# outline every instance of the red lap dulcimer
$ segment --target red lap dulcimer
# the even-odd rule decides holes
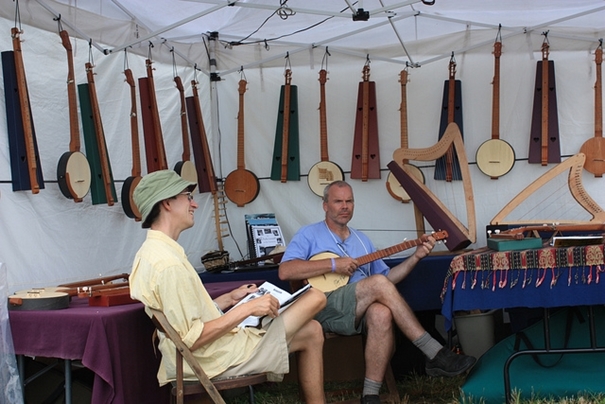
[[[359,83],[358,92],[358,98],[351,170],[351,178],[366,181],[369,179],[380,179],[380,164],[376,102],[375,87],[375,82],[369,80],[370,72],[369,63],[365,63],[363,70],[363,81]]]
[[[534,99],[528,160],[529,163],[540,163],[543,167],[549,163],[561,163],[559,140],[559,133],[554,62],[548,60],[549,50],[546,33],[545,38],[542,45],[542,60],[537,62]]]
[[[164,170],[168,168],[162,135],[162,131],[157,102],[153,74],[152,60],[149,57],[146,61],[146,67],[147,77],[139,78],[139,86],[144,134],[146,155],[147,167],[149,173],[159,170]]]
[[[605,140],[603,137],[602,110],[602,80],[601,75],[602,53],[602,41],[601,39],[599,45],[595,52],[596,73],[595,92],[595,136],[584,143],[579,151],[587,156],[584,164],[584,169],[600,179],[605,172]]]

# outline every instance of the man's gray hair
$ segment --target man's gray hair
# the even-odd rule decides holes
[[[341,180],[338,180],[328,184],[324,189],[323,194],[323,202],[328,202],[328,198],[329,190],[333,187],[335,186],[340,188],[343,187],[348,187],[352,189],[351,185],[345,181]]]

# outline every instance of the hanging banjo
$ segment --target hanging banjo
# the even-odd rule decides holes
[[[344,180],[344,175],[342,169],[336,163],[329,161],[328,151],[327,130],[327,118],[325,92],[325,84],[327,80],[327,71],[323,69],[319,71],[320,93],[320,103],[319,107],[320,115],[320,151],[321,161],[312,166],[308,174],[307,180],[309,188],[318,196],[323,197],[324,188],[329,184],[335,181]]]
[[[183,147],[182,160],[176,163],[174,169],[180,176],[188,181],[197,183],[198,181],[196,168],[194,163],[190,159],[189,135],[187,128],[186,99],[185,101],[184,89],[181,78],[177,75],[174,79],[175,84],[179,92],[180,98],[180,109],[181,127]]]
[[[494,45],[495,69],[493,83],[492,122],[492,136],[479,147],[476,154],[476,160],[478,168],[486,175],[490,176],[491,179],[495,179],[508,173],[512,168],[515,162],[515,154],[513,149],[510,144],[499,138],[499,115],[500,65],[501,47],[502,45],[500,41],[496,41]]]
[[[406,87],[408,79],[408,73],[405,69],[400,72],[401,94],[400,116],[401,126],[401,149],[408,149],[407,105],[407,92]],[[390,195],[395,199],[408,204],[411,198],[391,171],[387,176],[386,187]],[[425,180],[423,173],[417,166],[409,164],[407,159],[403,160],[402,164],[408,167],[410,172],[420,181],[424,184]]]
[[[131,175],[124,182],[121,193],[122,201],[122,206],[125,213],[129,218],[133,218],[137,221],[141,221],[141,215],[133,199],[134,190],[142,178],[141,175],[140,148],[139,142],[138,123],[136,99],[136,86],[132,71],[125,68],[124,73],[126,77],[126,81],[130,87],[131,103],[130,118],[131,136],[132,158],[132,166]]]
[[[91,170],[86,156],[80,152],[80,138],[77,105],[77,99],[72,48],[68,32],[62,29],[59,33],[64,47],[67,53],[68,69],[67,86],[69,110],[70,136],[69,151],[64,153],[59,160],[57,168],[57,179],[60,190],[65,197],[74,200],[74,202],[81,202],[83,197],[89,192],[91,184]]]
[[[244,145],[244,94],[246,90],[247,81],[243,79],[239,81],[238,91],[239,95],[238,130],[237,147],[237,169],[229,174],[226,178],[224,184],[225,195],[240,208],[255,200],[258,195],[260,188],[259,181],[255,174],[245,168]]]

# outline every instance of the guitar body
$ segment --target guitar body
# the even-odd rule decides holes
[[[497,178],[506,174],[511,170],[515,162],[515,155],[514,150],[508,142],[500,139],[491,139],[484,142],[478,149],[476,153],[476,159],[477,165],[481,172],[493,178]]]
[[[65,197],[77,201],[81,201],[83,197],[87,195],[89,191],[91,183],[91,169],[88,160],[84,154],[78,151],[72,152],[65,152],[61,157],[58,163],[57,170],[57,179],[60,190]]]
[[[241,207],[255,200],[259,193],[260,187],[259,181],[255,174],[246,169],[236,169],[227,176],[224,183],[224,190],[227,197],[239,207]]]
[[[309,188],[318,196],[323,197],[324,190],[327,185],[335,181],[340,181],[344,180],[344,173],[340,166],[330,161],[320,161],[310,168],[307,179]]]
[[[349,276],[333,273],[327,273],[307,279],[307,282],[312,285],[312,287],[316,288],[323,292],[327,292],[332,291],[338,288],[347,284],[349,279]],[[328,252],[324,252],[314,256],[309,260],[316,260],[334,258],[338,258],[340,257],[336,254]]]
[[[395,199],[405,203],[409,202],[411,200],[410,196],[405,190],[394,175],[390,172],[387,177],[386,186],[387,190],[391,196]],[[421,182],[425,184],[425,178],[423,173],[417,166],[410,164],[405,164],[405,166],[411,174]]]
[[[138,176],[129,176],[125,181],[122,187],[121,193],[122,203],[123,210],[127,217],[134,219],[141,218],[141,214],[133,200],[133,194],[134,190],[140,181],[141,181],[142,177]]]

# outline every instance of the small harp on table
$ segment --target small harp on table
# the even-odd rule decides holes
[[[366,181],[369,179],[380,179],[379,141],[378,136],[377,113],[376,105],[375,82],[369,80],[370,74],[370,68],[367,62],[362,71],[363,81],[359,83],[358,90],[357,107],[351,169],[351,178]]]
[[[464,149],[464,145],[458,127],[455,123],[450,123],[439,142],[431,147],[422,149],[398,149],[393,154],[393,160],[387,166],[411,197],[433,229],[441,229],[448,232],[448,241],[445,246],[451,251],[462,249],[476,241],[476,222],[473,192],[468,161]],[[468,226],[465,227],[425,185],[412,175],[409,171],[401,162],[405,160],[426,161],[434,160],[444,155],[452,147],[460,163],[460,168],[464,191]]]
[[[582,173],[585,160],[585,156],[582,152],[568,158],[545,173],[528,186],[508,203],[490,222],[491,225],[509,225],[532,224],[540,224],[557,222],[562,224],[605,223],[605,212],[587,192],[584,188],[582,182]],[[590,217],[588,220],[566,219],[559,217],[555,219],[551,218],[530,218],[526,217],[510,218],[512,212],[517,210],[517,208],[533,194],[565,171],[568,171],[567,182],[568,188],[573,198]],[[566,207],[565,212],[570,215],[572,209]],[[540,209],[540,211],[543,215],[546,209]]]

